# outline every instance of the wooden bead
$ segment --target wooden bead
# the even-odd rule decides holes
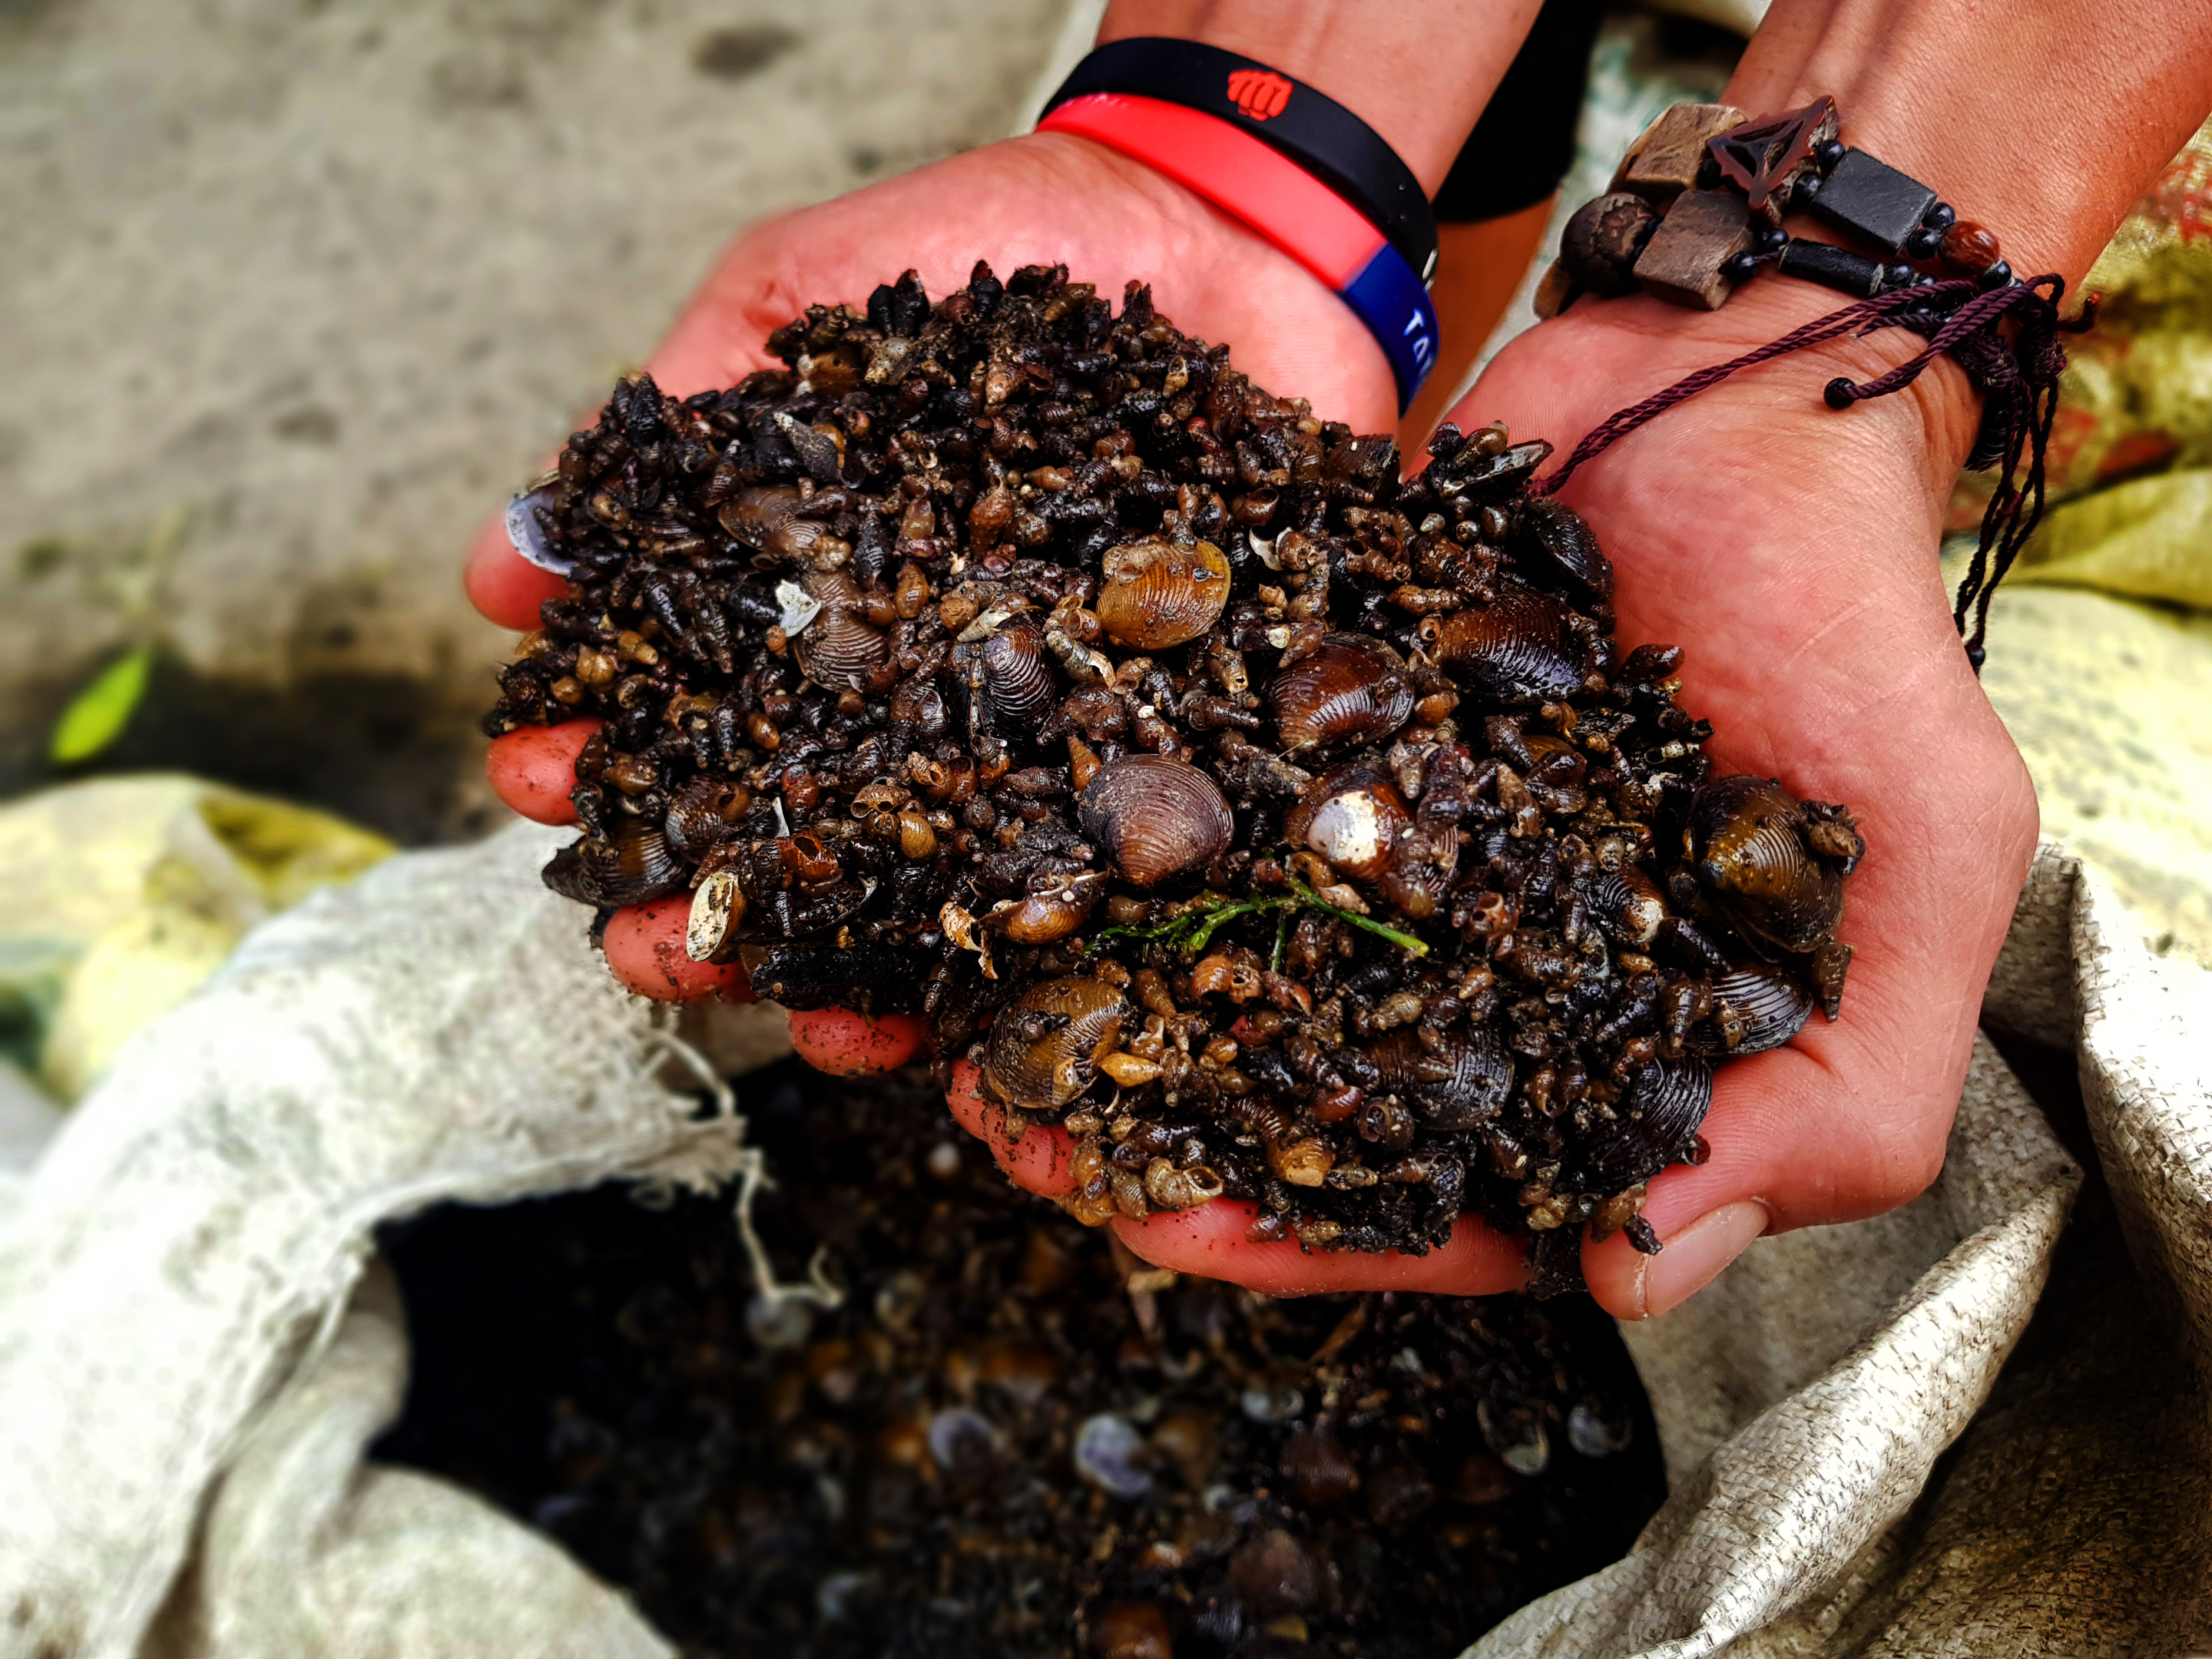
[[[1741,110],[1725,105],[1677,104],[1662,112],[1639,138],[1615,175],[1611,189],[1630,191],[1662,204],[1682,191],[1694,187],[1706,157],[1706,144],[1711,138],[1741,125],[1747,118]]]
[[[1657,211],[1643,198],[1629,192],[1618,192],[1594,198],[1572,215],[1562,233],[1559,258],[1577,286],[1597,295],[1617,295],[1632,292],[1636,286],[1634,263],[1658,220]]]
[[[1679,195],[1637,259],[1634,275],[1644,289],[1675,304],[1717,310],[1732,290],[1733,283],[1725,269],[1733,257],[1751,248],[1750,210],[1742,197],[1729,191],[1689,191]]]
[[[1969,274],[1980,273],[2001,258],[2000,240],[1987,228],[1973,222],[1960,220],[1952,224],[1943,234],[1938,249],[1943,262]]]

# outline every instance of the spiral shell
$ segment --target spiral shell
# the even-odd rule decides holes
[[[1000,1101],[1030,1110],[1054,1110],[1066,1106],[1097,1081],[1101,1060],[1113,1048],[1133,1011],[1117,989],[1100,980],[1066,976],[1036,986],[997,1016],[987,1042],[981,1066],[984,1083]]]
[[[1751,939],[1790,952],[1809,952],[1832,938],[1841,917],[1844,897],[1844,861],[1816,854],[1806,839],[1807,819],[1800,804],[1774,781],[1745,775],[1711,779],[1698,790],[1691,806],[1685,844],[1698,896],[1729,925]]]
[[[1387,868],[1399,836],[1413,824],[1412,815],[1386,773],[1378,767],[1354,764],[1339,768],[1316,781],[1284,817],[1285,837],[1316,853],[1337,869],[1358,879],[1370,879]]]
[[[544,884],[563,896],[590,906],[619,908],[641,904],[682,889],[687,882],[686,866],[671,850],[661,828],[639,817],[619,820],[611,841],[586,838],[561,850],[544,870]]]
[[[1567,610],[1558,601],[1525,587],[1509,586],[1489,605],[1423,619],[1420,632],[1436,655],[1463,685],[1504,702],[1523,703],[1563,699],[1583,689],[1584,672],[1567,628]]]
[[[1102,561],[1103,586],[1094,609],[1107,637],[1121,647],[1152,652],[1183,643],[1212,628],[1226,604],[1230,590],[1230,565],[1221,549],[1208,542],[1183,544],[1164,539],[1151,539],[1108,550]]]
[[[1496,1033],[1487,1025],[1456,1025],[1443,1034],[1443,1050],[1431,1053],[1415,1028],[1400,1027],[1379,1038],[1368,1052],[1388,1088],[1416,1108],[1428,1127],[1440,1132],[1472,1129],[1498,1116],[1516,1082],[1512,1061]]]
[[[876,682],[891,657],[889,634],[870,623],[863,614],[866,599],[851,575],[842,569],[810,574],[803,585],[807,596],[819,609],[791,638],[791,646],[802,671],[815,683],[832,690],[865,691],[878,689]]]
[[[1338,742],[1365,742],[1385,737],[1402,726],[1413,713],[1416,696],[1401,657],[1382,641],[1358,635],[1329,635],[1315,649],[1284,668],[1269,685],[1266,697],[1286,753]]]
[[[1109,884],[1104,872],[1091,872],[1052,879],[1050,883],[1018,900],[1008,900],[992,913],[988,924],[1016,945],[1030,945],[1052,943],[1072,935],[1086,921]]]
[[[1079,820],[1085,836],[1106,850],[1126,879],[1136,886],[1148,888],[1179,874],[1205,867],[1229,847],[1235,823],[1221,790],[1209,776],[1188,763],[1164,756],[1132,756],[1102,766],[1079,800]]]
[[[1737,969],[1712,981],[1712,994],[1717,1008],[1714,1018],[1691,1029],[1689,1044],[1699,1054],[1740,1057],[1761,1053],[1787,1044],[1806,1024],[1814,1006],[1814,995],[1796,975],[1784,969],[1757,965]],[[1732,1047],[1728,1042],[1730,1034],[1737,1038]]]

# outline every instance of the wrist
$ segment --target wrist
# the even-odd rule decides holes
[[[1197,41],[1249,57],[1319,90],[1356,114],[1382,137],[1433,196],[1514,55],[1538,7],[1538,0],[1512,0],[1487,9],[1480,27],[1469,27],[1459,8],[1439,0],[1407,0],[1386,8],[1285,7],[1259,0],[1111,0],[1099,30],[1098,44],[1147,35]]]
[[[1823,93],[1836,98],[1847,141],[1933,188],[1960,216],[1996,231],[2014,273],[2024,278],[2051,270],[2077,283],[2126,212],[2201,119],[2212,94],[2212,22],[2202,9],[2160,0],[2066,0],[2008,11],[1999,23],[1977,0],[1777,0],[1723,99],[1754,114],[1798,107]]]

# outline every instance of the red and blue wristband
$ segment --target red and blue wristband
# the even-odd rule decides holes
[[[1437,319],[1421,279],[1384,231],[1339,193],[1291,159],[1224,118],[1161,99],[1117,91],[1073,96],[1050,108],[1037,129],[1085,137],[1154,168],[1249,226],[1339,295],[1373,335],[1391,366],[1402,414],[1435,364]]]

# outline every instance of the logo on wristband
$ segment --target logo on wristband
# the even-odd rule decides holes
[[[1231,72],[1227,79],[1227,95],[1244,118],[1261,123],[1282,112],[1294,88],[1291,81],[1269,70],[1246,67]]]

